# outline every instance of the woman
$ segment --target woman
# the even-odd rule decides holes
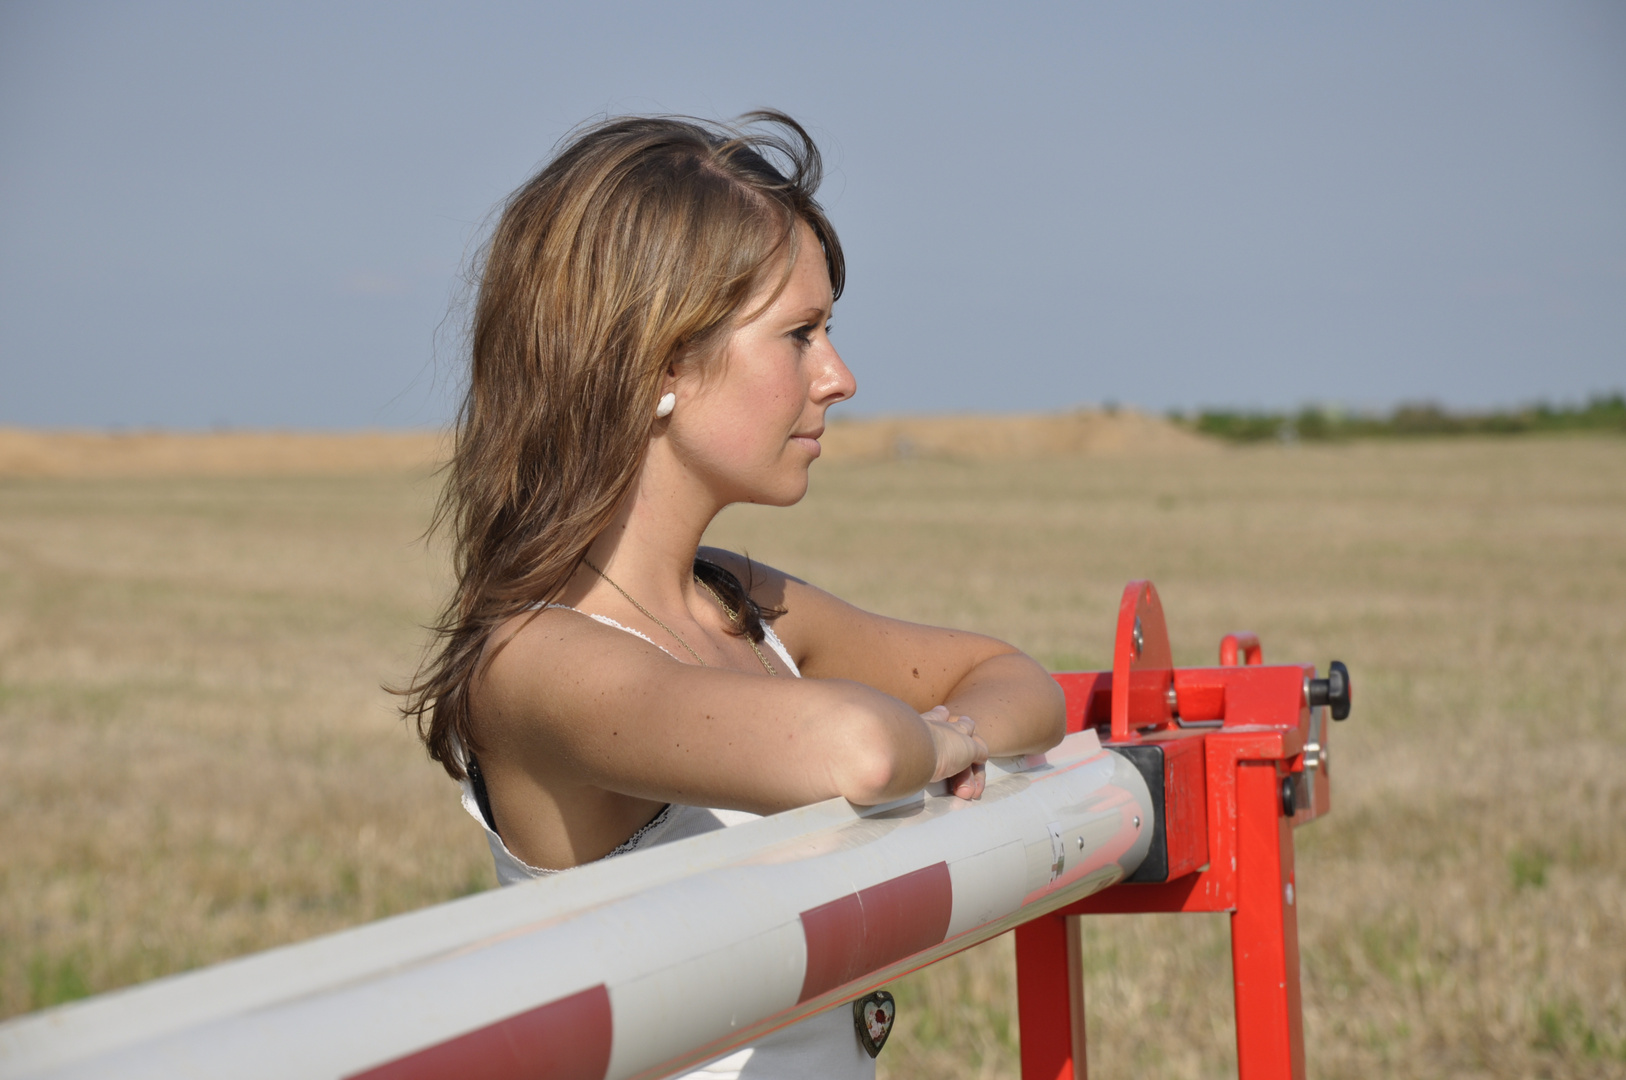
[[[1041,751],[1062,737],[1062,697],[1036,662],[995,639],[872,616],[792,576],[698,544],[713,516],[733,502],[792,505],[804,495],[829,406],[853,396],[854,381],[829,339],[831,309],[843,286],[844,262],[836,235],[813,196],[821,174],[816,147],[789,117],[764,111],[744,118],[756,131],[724,130],[670,117],[614,119],[585,130],[508,201],[484,258],[472,334],[472,370],[441,514],[454,530],[458,585],[441,623],[442,644],[407,698],[431,755],[465,786],[465,804],[485,827],[504,884],[724,826],[731,810],[763,815],[840,795],[862,805],[899,798],[941,779],[962,799],[980,796],[986,757]],[[788,1028],[708,1067],[707,1076],[873,1076],[843,1009]]]

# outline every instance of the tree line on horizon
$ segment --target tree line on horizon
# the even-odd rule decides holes
[[[1550,432],[1610,432],[1626,434],[1626,394],[1616,393],[1592,396],[1584,405],[1557,405],[1541,402],[1513,410],[1453,411],[1434,403],[1404,403],[1388,413],[1356,413],[1320,406],[1306,406],[1296,412],[1205,409],[1192,414],[1170,413],[1170,419],[1196,432],[1235,442],[1292,441],[1328,442],[1362,438],[1447,436],[1454,435],[1513,435]]]

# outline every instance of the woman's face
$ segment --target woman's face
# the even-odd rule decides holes
[[[856,383],[829,339],[832,287],[819,243],[809,226],[798,224],[798,254],[786,286],[766,309],[731,333],[719,355],[708,364],[683,365],[670,387],[678,397],[666,434],[684,466],[710,486],[721,501],[790,505],[806,494],[808,466],[819,454],[827,407],[852,396]],[[783,273],[782,262],[744,309],[747,315],[763,307]]]

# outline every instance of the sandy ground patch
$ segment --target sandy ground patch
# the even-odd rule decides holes
[[[115,433],[0,428],[0,477],[254,476],[343,475],[429,470],[444,457],[444,436],[438,432],[364,432],[358,433],[242,432],[178,433],[162,431]]]

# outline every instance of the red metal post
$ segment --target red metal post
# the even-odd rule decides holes
[[[1281,779],[1284,774],[1275,761],[1243,761],[1237,767],[1237,866],[1236,907],[1231,920],[1238,1068],[1240,1080],[1305,1080],[1305,1066],[1293,854],[1292,819],[1281,812]]]
[[[1015,928],[1021,1073],[1023,1080],[1086,1080],[1087,1075],[1083,978],[1077,918],[1053,913]]]
[[[1293,831],[1330,811],[1325,700],[1312,705],[1315,669],[1306,665],[1265,666],[1258,636],[1248,631],[1225,635],[1218,668],[1173,669],[1160,600],[1150,582],[1130,582],[1121,600],[1112,672],[1060,673],[1070,732],[1093,726],[1103,731],[1103,746],[1129,753],[1161,752],[1162,860],[1150,874],[1167,873],[1163,881],[1132,881],[1100,892],[1017,930],[1019,1008],[1024,1080],[1056,1080],[1084,1075],[1083,997],[1077,936],[1065,932],[1079,915],[1142,912],[1230,912],[1239,1073],[1241,1080],[1305,1080]]]

